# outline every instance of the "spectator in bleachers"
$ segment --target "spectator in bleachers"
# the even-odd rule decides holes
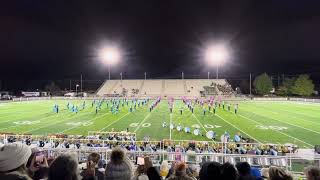
[[[83,180],[104,180],[104,171],[99,170],[98,164],[100,159],[100,155],[97,153],[91,153],[88,157],[87,163],[87,168],[83,171],[82,171],[81,175]]]
[[[199,173],[199,179],[202,180],[208,180],[217,179],[221,179],[221,172],[220,170],[221,164],[217,162],[207,162],[203,164]]]
[[[253,180],[257,179],[255,177],[251,175],[251,166],[246,162],[240,162],[236,164],[236,167],[238,171],[239,175],[239,180]]]
[[[63,154],[59,156],[52,162],[52,163],[49,168],[49,171],[48,180],[79,180],[80,178],[78,168],[78,162],[75,154]]]
[[[169,180],[194,180],[194,179],[187,175],[186,171],[186,167],[187,168],[185,163],[179,163],[175,165],[174,170],[174,174],[173,174],[168,178],[166,179]]]
[[[33,147],[31,156],[30,156],[26,165],[26,166],[28,169],[28,173],[30,177],[34,180],[45,179],[48,177],[49,168],[47,159],[42,152],[37,149],[38,148],[34,148]],[[40,155],[43,155],[43,157],[42,161],[37,161],[37,154],[38,156],[40,152]]]
[[[110,162],[107,163],[106,170],[105,175],[106,173],[106,180],[130,180],[133,174],[132,171],[132,166],[130,162],[126,156],[124,151],[121,148],[117,147],[112,150],[110,158]]]
[[[253,177],[255,177],[256,180],[263,180],[262,175],[261,177],[261,173],[259,169],[254,167],[251,167],[251,171],[250,172]]]
[[[226,163],[221,166],[221,178],[225,180],[237,180],[238,178],[238,173],[236,169],[233,164],[226,162],[228,163]]]
[[[272,180],[293,180],[293,177],[289,174],[283,169],[276,167],[270,167],[269,170],[269,179]]]
[[[134,180],[149,180],[148,176],[145,174],[144,173],[144,166],[142,165],[138,165],[137,169],[136,170],[133,178],[131,179]]]
[[[161,178],[159,173],[155,167],[154,168],[151,160],[149,156],[146,156],[144,159],[144,173],[147,174],[147,175],[149,179],[150,180],[160,180]]]
[[[195,166],[191,164],[189,164],[187,170],[187,175],[194,179],[195,180],[197,180],[199,176],[199,174],[197,170],[196,166]]]
[[[15,179],[24,180],[31,180],[31,178],[28,174],[27,167],[26,169],[26,164],[28,160],[31,155],[31,149],[26,145],[19,143],[14,143],[10,144],[7,144],[1,147],[0,150],[0,179],[7,180],[17,180]]]
[[[269,168],[262,168],[261,171],[261,177],[264,179],[268,179],[269,177]]]
[[[306,176],[307,180],[320,180],[320,168],[319,168],[315,166],[309,166],[304,169],[304,173]]]

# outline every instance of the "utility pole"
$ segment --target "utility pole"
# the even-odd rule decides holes
[[[80,82],[80,90],[82,94],[83,81],[82,79],[82,75],[81,73]]]
[[[249,87],[250,91],[250,97],[252,93],[252,86],[251,88],[252,84],[252,74],[250,72],[250,81],[249,85],[250,83]]]
[[[145,71],[144,76],[145,81],[146,79],[147,73]]]
[[[182,71],[182,81],[184,78],[184,73]]]

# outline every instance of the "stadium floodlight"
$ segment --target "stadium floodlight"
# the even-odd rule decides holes
[[[76,97],[77,95],[77,90],[79,86],[79,84],[76,84]]]
[[[227,48],[226,46],[222,44],[217,44],[219,45],[212,45],[207,48],[205,52],[205,61],[211,66],[216,66],[216,77],[218,80],[219,76],[219,66],[226,62],[229,57],[229,53]]]
[[[110,66],[116,64],[120,59],[120,55],[121,57],[119,49],[115,47],[104,47],[106,48],[102,48],[99,53],[99,56],[103,63],[108,65],[108,69],[109,79],[110,81]]]

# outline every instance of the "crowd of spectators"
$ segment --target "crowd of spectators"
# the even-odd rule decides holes
[[[88,156],[85,167],[80,168],[76,155],[69,153],[61,154],[53,160],[46,157],[39,158],[37,149],[31,149],[30,146],[20,143],[11,143],[0,146],[0,180],[36,180],[40,179],[57,180],[78,180],[82,179],[87,180],[158,180],[162,179],[173,180],[212,180],[216,179],[231,180],[252,180],[256,179],[285,180],[290,180],[294,178],[288,172],[281,168],[275,167],[262,168],[261,170],[252,167],[246,162],[238,162],[235,166],[227,162],[223,164],[216,162],[205,162],[200,165],[200,170],[193,165],[182,162],[172,162],[171,167],[167,161],[163,161],[160,167],[154,167],[149,157],[143,157],[143,163],[137,164],[131,163],[126,154],[126,150],[120,147],[113,148],[111,153],[109,163],[104,160],[96,153],[92,153]],[[317,167],[307,167],[304,172],[307,180],[318,180],[320,177],[320,169]]]
[[[287,153],[293,153],[297,151],[297,146],[288,144],[287,145],[267,144],[244,143],[240,143],[232,142],[223,144],[221,143],[203,142],[205,141],[199,142],[193,141],[175,142],[167,140],[159,141],[152,141],[148,138],[146,138],[142,141],[135,141],[131,139],[130,141],[125,141],[114,139],[108,141],[109,135],[106,140],[102,140],[100,136],[95,138],[82,136],[77,136],[62,138],[42,138],[22,137],[8,136],[8,139],[6,143],[21,142],[28,145],[32,147],[49,148],[76,149],[95,148],[99,148],[112,149],[117,146],[121,146],[129,151],[148,152],[175,152],[177,148],[181,153],[213,153],[236,154],[266,155],[278,156],[279,155],[284,155]],[[105,136],[103,139],[107,137]]]
[[[233,90],[230,84],[222,85],[218,84],[216,85],[219,91],[224,95],[229,95],[233,94],[234,91]]]

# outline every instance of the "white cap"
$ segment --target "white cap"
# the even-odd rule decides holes
[[[12,144],[7,144],[1,147],[0,150],[0,172],[4,172],[15,169],[19,167],[24,164],[26,164],[28,160],[31,155],[31,150],[27,145],[20,143],[10,143]]]

